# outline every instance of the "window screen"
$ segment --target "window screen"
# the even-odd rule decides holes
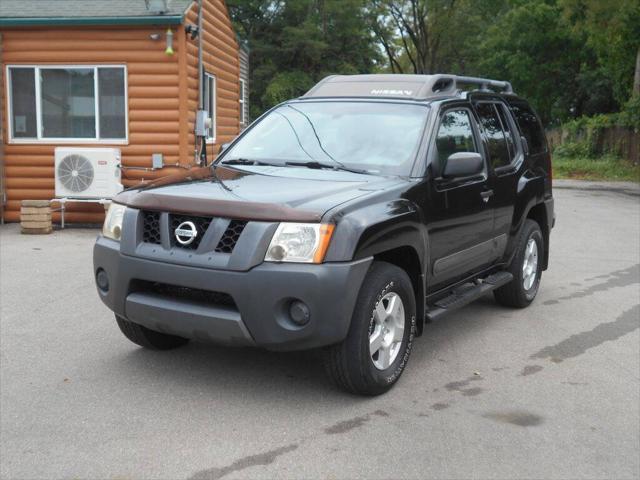
[[[120,68],[98,68],[99,92],[99,125],[101,138],[111,139],[124,138],[126,135],[125,92],[124,69]]]
[[[37,134],[36,103],[35,86],[35,74],[33,68],[11,68],[9,77],[10,83],[11,105],[12,116],[11,125],[14,138],[35,138]]]
[[[121,140],[126,139],[126,71],[124,67],[77,66],[73,67],[26,67],[10,66],[8,75],[11,116],[10,122],[12,138],[20,139]]]
[[[96,138],[96,131],[94,77],[94,68],[65,69],[61,68],[48,69],[42,68],[40,72],[41,80],[42,138]]]
[[[210,126],[208,130],[207,139],[209,141],[215,141],[216,135],[216,77],[205,72],[204,93],[204,104],[210,119]]]

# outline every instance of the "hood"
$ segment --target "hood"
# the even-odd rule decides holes
[[[140,188],[125,191],[114,198],[114,202],[141,209],[251,220],[274,221],[319,222],[326,211],[341,204],[376,191],[383,190],[398,183],[398,179],[340,171],[300,168],[262,167],[232,168],[220,166],[214,169],[207,167],[194,169],[187,172],[162,178]]]

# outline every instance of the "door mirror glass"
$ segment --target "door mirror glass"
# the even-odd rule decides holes
[[[475,176],[483,171],[483,158],[479,153],[471,152],[460,152],[452,154],[448,158],[444,169],[443,176],[445,178],[456,178]]]

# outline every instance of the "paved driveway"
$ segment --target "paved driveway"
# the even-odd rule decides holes
[[[640,198],[613,193],[556,190],[558,224],[552,235],[551,269],[544,274],[539,297],[531,308],[517,312],[497,306],[490,296],[427,328],[416,344],[404,377],[388,395],[372,399],[354,398],[331,388],[312,353],[278,354],[194,344],[178,351],[159,353],[141,350],[123,338],[94,290],[91,269],[91,249],[96,230],[67,230],[48,236],[19,236],[16,226],[1,226],[0,416],[1,478],[294,478],[637,478],[640,474],[639,392],[640,380],[639,328],[640,324]]]

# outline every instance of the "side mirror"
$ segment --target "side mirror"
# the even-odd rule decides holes
[[[483,170],[483,158],[479,153],[471,152],[459,152],[453,154],[448,157],[443,173],[443,178],[452,178],[469,177],[481,173]]]

